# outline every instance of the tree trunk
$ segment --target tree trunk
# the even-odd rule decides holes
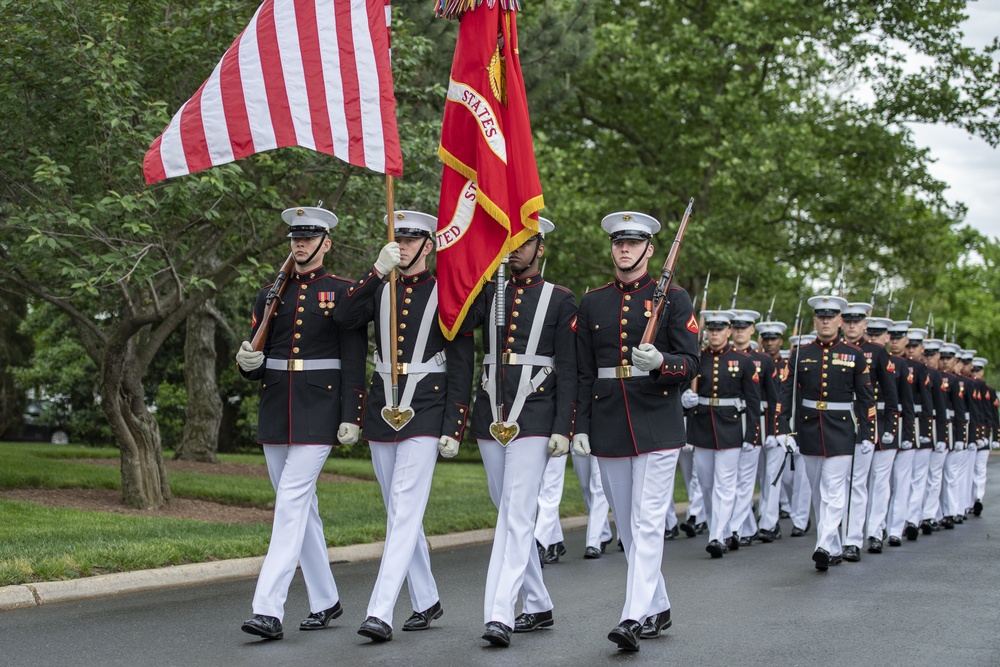
[[[185,362],[184,370],[187,394],[187,402],[183,435],[175,453],[175,459],[215,463],[222,412],[222,402],[217,385],[215,340],[216,320],[207,312],[214,300],[210,300],[202,307],[186,319]]]
[[[123,501],[126,506],[141,509],[156,509],[169,502],[172,498],[163,458],[158,424],[146,406],[141,379],[142,372],[135,348],[135,337],[116,329],[105,348],[100,389],[103,408],[121,453],[121,480]]]

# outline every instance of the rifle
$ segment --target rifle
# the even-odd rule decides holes
[[[926,325],[930,338],[934,339],[934,325],[933,314],[930,310],[928,317]]]
[[[691,197],[681,220],[678,230],[661,272],[661,276],[654,291],[652,311],[640,343],[652,343],[655,336],[664,307],[667,302],[667,296],[672,280],[681,245],[693,208],[694,198]]]
[[[912,310],[914,301],[911,297],[911,301],[908,308],[906,320],[911,322]]]
[[[871,310],[873,313],[876,303],[877,291],[879,284],[879,277],[876,277],[876,281],[872,293],[872,295],[870,300]]]
[[[272,320],[278,305],[282,301],[282,297],[287,287],[287,278],[293,268],[294,262],[294,254],[290,253],[280,268],[278,273],[266,296],[264,312],[260,325],[252,338],[251,344],[253,351],[261,351],[264,346]]]
[[[705,323],[704,312],[707,308],[707,300],[708,292],[711,276],[710,270],[707,274],[702,296],[701,307],[699,313],[699,331],[704,338],[705,335]]]
[[[846,262],[842,261],[838,279],[838,296],[843,297],[845,292],[845,279],[844,275],[845,267],[845,263]]]
[[[735,309],[737,301],[738,294],[740,281],[740,277],[738,274],[736,281],[733,294],[732,295],[731,304],[730,308]]]
[[[770,322],[773,312],[774,304],[775,306],[776,295],[774,295],[768,310],[764,321]]]
[[[890,292],[889,297],[887,304],[886,313],[885,317],[888,319],[891,319],[890,313],[891,311],[892,301],[894,292],[891,288]]]
[[[797,389],[798,361],[797,357],[801,346],[797,344],[796,347],[795,356],[789,355],[789,363],[794,362],[792,382],[793,381],[789,419],[789,428],[795,429],[796,395]],[[782,464],[771,485],[776,486],[779,481],[789,459],[790,452],[786,449]],[[793,327],[793,335],[797,336],[801,320],[801,314],[802,300],[800,299]],[[796,431],[792,430],[786,435],[790,437],[797,435]],[[794,458],[792,459],[791,470],[795,470]]]

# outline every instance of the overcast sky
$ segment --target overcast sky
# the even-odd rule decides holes
[[[930,165],[932,175],[950,186],[945,196],[952,202],[963,202],[968,208],[966,223],[995,239],[1000,238],[1000,155],[1000,149],[991,148],[987,143],[960,130],[943,126],[911,125],[917,146],[929,147],[936,162]],[[1000,32],[1000,3],[996,0],[982,0],[969,3],[967,10],[970,17],[963,25],[966,45],[981,48],[993,40]]]

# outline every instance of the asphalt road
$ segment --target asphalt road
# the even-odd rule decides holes
[[[433,552],[432,559],[445,613],[428,631],[412,633],[398,631],[410,611],[405,586],[396,609],[394,640],[378,646],[357,635],[377,571],[377,561],[332,565],[346,613],[326,631],[298,632],[297,623],[309,612],[300,576],[295,577],[286,611],[285,640],[260,641],[239,631],[240,622],[249,616],[255,580],[247,579],[99,598],[0,612],[0,665],[178,665],[498,665],[590,665],[594,664],[665,665],[1000,665],[1000,538],[1000,488],[1000,459],[993,458],[984,514],[960,525],[876,555],[863,554],[861,563],[846,563],[819,574],[810,559],[815,537],[789,538],[790,522],[782,521],[786,538],[776,543],[745,548],[713,562],[704,551],[707,538],[680,538],[665,545],[664,569],[675,624],[659,639],[642,641],[640,653],[619,653],[605,635],[617,623],[624,596],[625,557],[613,547],[602,560],[583,560],[583,532],[567,533],[568,555],[543,571],[555,604],[556,625],[551,629],[515,635],[510,649],[490,648],[482,639],[482,595],[490,545],[480,545]]]

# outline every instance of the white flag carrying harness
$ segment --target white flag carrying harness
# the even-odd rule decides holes
[[[525,353],[515,355],[510,364],[521,366],[516,397],[507,414],[507,420],[503,420],[503,415],[499,414],[496,397],[496,375],[498,368],[498,342],[496,326],[489,326],[489,340],[491,353],[484,358],[483,386],[489,397],[493,420],[490,430],[491,434],[501,445],[506,446],[519,432],[517,420],[528,396],[535,392],[549,374],[553,372],[554,361],[552,357],[536,355],[550,299],[554,289],[553,284],[546,282],[542,286],[539,300],[531,327]],[[496,322],[496,298],[491,304],[489,322]],[[532,376],[532,372],[535,367],[539,368]]]

